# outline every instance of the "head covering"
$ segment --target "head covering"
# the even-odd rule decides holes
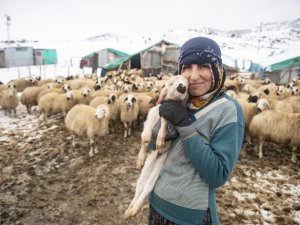
[[[225,71],[223,67],[221,55],[221,51],[217,43],[213,40],[209,38],[205,37],[196,37],[187,41],[182,45],[178,61],[179,67],[179,72],[181,75],[183,65],[200,64],[209,64],[213,75],[212,80],[212,85],[211,89],[207,93],[202,96],[190,96],[188,103],[189,109],[199,109],[207,105],[210,101],[223,92],[223,86],[226,76]]]

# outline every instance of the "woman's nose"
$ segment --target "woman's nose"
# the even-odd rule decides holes
[[[193,65],[192,68],[191,75],[191,79],[198,79],[199,77],[200,70],[198,69],[197,65]]]

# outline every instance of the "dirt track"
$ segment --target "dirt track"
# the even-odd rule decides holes
[[[88,142],[84,140],[79,141],[75,149],[71,146],[71,137],[65,129],[63,121],[59,116],[54,116],[47,122],[42,121],[37,114],[28,115],[22,111],[16,119],[6,119],[0,121],[0,167],[1,171],[0,184],[0,224],[46,225],[44,224],[74,225],[78,224],[85,225],[99,224],[108,225],[131,224],[142,225],[147,223],[148,205],[146,204],[136,218],[128,221],[123,220],[123,215],[134,193],[135,182],[139,174],[135,169],[135,161],[139,148],[139,142],[141,127],[136,128],[133,136],[127,139],[123,139],[123,127],[117,126],[115,132],[105,137],[101,142],[99,154],[92,158],[88,157]],[[300,155],[298,150],[298,161],[294,164],[290,161],[291,153],[287,146],[278,146],[271,144],[265,147],[264,160],[259,160],[251,145],[244,144],[242,155],[232,176],[225,186],[218,190],[218,197],[219,213],[222,224],[300,224],[300,176],[299,172],[300,162]],[[1,118],[5,117],[1,111]]]

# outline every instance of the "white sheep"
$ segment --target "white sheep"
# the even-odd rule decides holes
[[[73,147],[75,147],[75,135],[88,137],[90,145],[89,157],[91,157],[98,153],[97,144],[97,140],[96,136],[102,137],[106,135],[108,131],[109,119],[109,108],[105,105],[99,105],[96,109],[90,106],[80,104],[73,107],[68,113],[65,119],[65,124],[67,129],[72,133],[73,139]]]
[[[74,99],[72,91],[68,91],[68,92],[63,94],[57,93],[48,93],[42,96],[39,101],[38,105],[39,109],[40,112],[43,113],[44,120],[46,121],[49,114],[52,113],[63,113],[65,116],[69,110],[74,106]]]
[[[140,169],[144,165],[139,178],[136,185],[136,190],[135,195],[125,213],[125,218],[128,219],[136,215],[148,195],[153,189],[162,168],[166,159],[167,153],[171,145],[171,141],[165,141],[168,123],[163,117],[161,119],[159,116],[159,110],[160,104],[159,104],[149,110],[146,122],[145,122],[143,131],[141,135],[141,148],[138,156],[137,163],[137,168]],[[168,80],[161,94],[166,99],[171,99],[184,102],[188,99],[188,80],[182,76],[178,75],[180,76],[175,76]],[[150,153],[145,162],[147,148],[151,140],[152,134],[152,130],[160,118],[161,124],[158,134],[156,142],[156,150]]]
[[[131,133],[134,120],[135,122],[138,118],[139,112],[139,105],[136,98],[133,94],[123,94],[125,95],[121,95],[118,100],[120,108],[120,119],[121,121],[124,125],[125,130],[124,133],[124,138],[126,138],[131,135]]]
[[[296,161],[296,152],[297,146],[300,146],[300,113],[288,113],[279,111],[267,110],[253,117],[252,121],[250,125],[250,132],[251,136],[257,138],[258,142],[259,158],[261,159],[263,156],[263,145],[265,141],[269,141],[273,142],[277,144],[289,144],[292,148],[292,152],[293,150],[291,161],[295,163]]]
[[[17,94],[17,90],[14,88],[9,88],[9,89],[2,91],[1,96],[0,105],[5,112],[9,112],[10,117],[11,116],[13,110],[15,116],[17,116],[16,111],[16,109],[19,103],[19,100]]]
[[[38,104],[37,98],[39,94],[45,88],[37,86],[32,86],[34,87],[28,87],[23,90],[21,97],[21,103],[26,106],[28,114],[29,113],[31,113],[31,109],[33,105],[34,106]]]

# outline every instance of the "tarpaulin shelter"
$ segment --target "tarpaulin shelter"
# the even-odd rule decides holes
[[[270,77],[271,81],[277,84],[287,84],[292,78],[297,77],[300,73],[300,51],[296,52],[288,52],[269,57],[261,64],[265,66],[265,70],[267,70],[271,73]]]

